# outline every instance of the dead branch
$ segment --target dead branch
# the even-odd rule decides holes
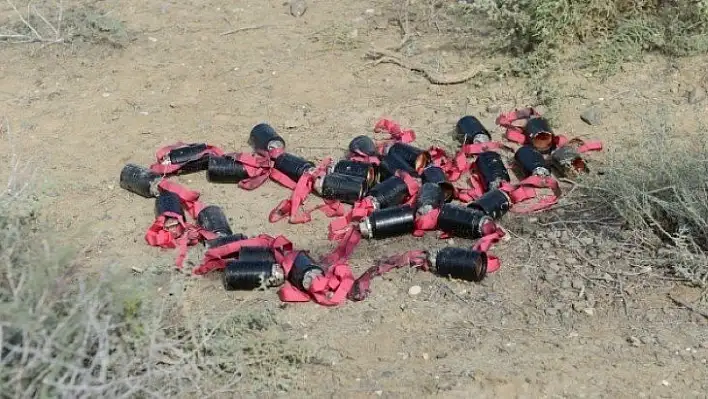
[[[260,29],[265,27],[268,25],[256,25],[254,26],[248,26],[235,29],[231,30],[221,33],[221,36],[224,36],[244,31]]]
[[[678,298],[673,295],[669,293],[668,295],[667,293],[668,298],[678,305],[682,306],[690,311],[691,311],[703,317],[707,320],[708,320],[708,312],[702,311],[696,308],[687,302]]]
[[[388,50],[373,49],[367,52],[366,57],[373,60],[374,65],[385,63],[393,64],[420,74],[428,80],[431,84],[440,85],[453,85],[467,82],[484,70],[484,67],[480,65],[464,72],[453,74],[439,74],[431,71],[422,65],[409,63],[402,61],[397,54]]]

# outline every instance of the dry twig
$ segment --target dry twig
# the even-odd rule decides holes
[[[708,320],[708,312],[703,311],[696,308],[687,302],[683,300],[676,297],[670,293],[666,296],[678,305],[682,306],[691,311],[703,317]]]
[[[255,25],[253,26],[248,26],[235,29],[231,30],[221,33],[221,36],[231,35],[232,34],[244,31],[253,30],[264,28],[268,26],[269,25]]]
[[[383,63],[387,63],[397,65],[403,68],[411,71],[420,73],[424,77],[432,84],[441,85],[450,85],[464,83],[472,79],[485,69],[483,66],[477,66],[467,71],[454,74],[440,74],[430,71],[422,65],[410,63],[401,60],[397,54],[388,50],[373,49],[367,52],[367,58],[373,59],[373,64],[376,65]]]

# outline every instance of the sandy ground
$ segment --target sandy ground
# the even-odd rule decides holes
[[[102,43],[0,45],[0,104],[12,130],[0,141],[1,154],[13,153],[36,168],[37,198],[48,221],[58,226],[61,241],[86,248],[87,271],[109,266],[172,273],[173,254],[147,246],[142,238],[153,217],[153,203],[120,189],[117,176],[126,161],[149,165],[158,147],[178,141],[214,143],[230,151],[246,150],[250,127],[267,120],[283,134],[291,151],[314,160],[341,155],[351,136],[370,133],[379,117],[390,117],[417,131],[420,146],[439,145],[456,148],[448,132],[461,115],[476,114],[491,128],[497,112],[528,104],[534,98],[523,83],[512,79],[445,86],[433,85],[416,73],[394,65],[368,65],[364,55],[371,45],[381,48],[399,43],[400,30],[388,20],[394,15],[385,2],[314,0],[301,18],[291,16],[286,5],[273,1],[146,2],[127,0],[99,5],[124,24],[132,39],[121,49]],[[401,271],[375,282],[373,295],[366,301],[328,309],[311,304],[281,305],[274,292],[226,293],[216,276],[183,280],[190,311],[207,317],[238,307],[267,315],[266,334],[308,352],[306,360],[275,371],[276,382],[242,387],[245,396],[377,397],[407,397],[411,394],[435,397],[705,397],[708,390],[708,338],[705,320],[665,299],[667,291],[691,299],[699,294],[664,280],[603,273],[602,268],[622,270],[622,259],[616,259],[617,244],[582,235],[562,224],[539,225],[538,219],[511,216],[503,223],[513,236],[494,250],[502,259],[502,269],[479,285],[445,280],[421,272]],[[603,140],[608,151],[633,151],[643,131],[641,121],[658,113],[682,129],[695,129],[707,116],[708,101],[689,104],[685,97],[705,73],[706,58],[670,62],[652,59],[626,68],[604,83],[570,69],[557,78],[560,99],[557,130]],[[319,213],[308,225],[270,224],[266,215],[288,192],[271,182],[250,193],[231,186],[208,184],[200,173],[176,179],[202,192],[203,200],[224,207],[235,231],[287,235],[300,247],[321,255],[332,247],[326,239],[327,219]],[[425,34],[415,38],[411,59],[446,73],[462,71],[480,61],[456,50],[447,34]],[[404,250],[440,247],[443,243],[431,236],[361,244],[352,260],[352,267],[360,273],[376,258]],[[589,127],[578,116],[591,106],[601,111],[601,124]],[[422,294],[408,296],[410,285],[422,286]],[[592,255],[592,265],[577,253]],[[2,4],[0,14],[13,17]],[[552,244],[543,250],[542,239]]]

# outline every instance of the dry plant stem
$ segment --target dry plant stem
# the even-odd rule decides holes
[[[244,31],[253,30],[264,28],[268,25],[255,25],[253,26],[248,26],[235,29],[231,30],[221,33],[221,36],[224,36]]]
[[[42,37],[31,24],[28,23],[28,22],[22,15],[12,1],[8,0],[6,0],[7,4],[12,8],[17,16],[18,16],[25,26],[31,30],[39,41],[43,41],[44,40]]]
[[[42,14],[39,11],[35,6],[30,3],[27,7],[27,15],[28,17],[33,13],[37,15],[54,33],[54,38],[50,39],[44,38],[28,21],[19,11],[15,5],[11,0],[6,0],[7,4],[12,8],[14,12],[20,20],[32,33],[32,35],[10,34],[0,35],[0,40],[7,40],[14,44],[40,42],[46,44],[60,43],[64,41],[61,35],[61,27],[63,16],[63,1],[58,2],[58,27],[56,27]],[[11,39],[24,39],[14,41]]]
[[[424,77],[432,84],[439,85],[449,85],[465,83],[475,77],[483,70],[482,66],[475,67],[465,72],[454,74],[438,74],[430,71],[421,65],[408,63],[401,60],[398,55],[388,50],[373,49],[367,52],[367,57],[373,60],[374,65],[385,63],[394,64],[411,71],[420,73]]]
[[[669,294],[666,295],[674,302],[678,305],[682,306],[691,311],[703,317],[707,320],[708,320],[708,312],[702,311],[696,308],[687,302],[678,298],[673,295],[669,293]]]

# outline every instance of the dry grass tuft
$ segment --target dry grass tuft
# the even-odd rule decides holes
[[[659,115],[656,120],[648,121],[642,141],[633,151],[610,152],[602,175],[587,177],[582,183],[591,208],[599,204],[602,214],[611,214],[625,223],[626,227],[633,230],[636,243],[643,248],[643,265],[666,270],[670,274],[700,286],[705,286],[708,282],[708,177],[708,142],[703,135],[681,135]]]

